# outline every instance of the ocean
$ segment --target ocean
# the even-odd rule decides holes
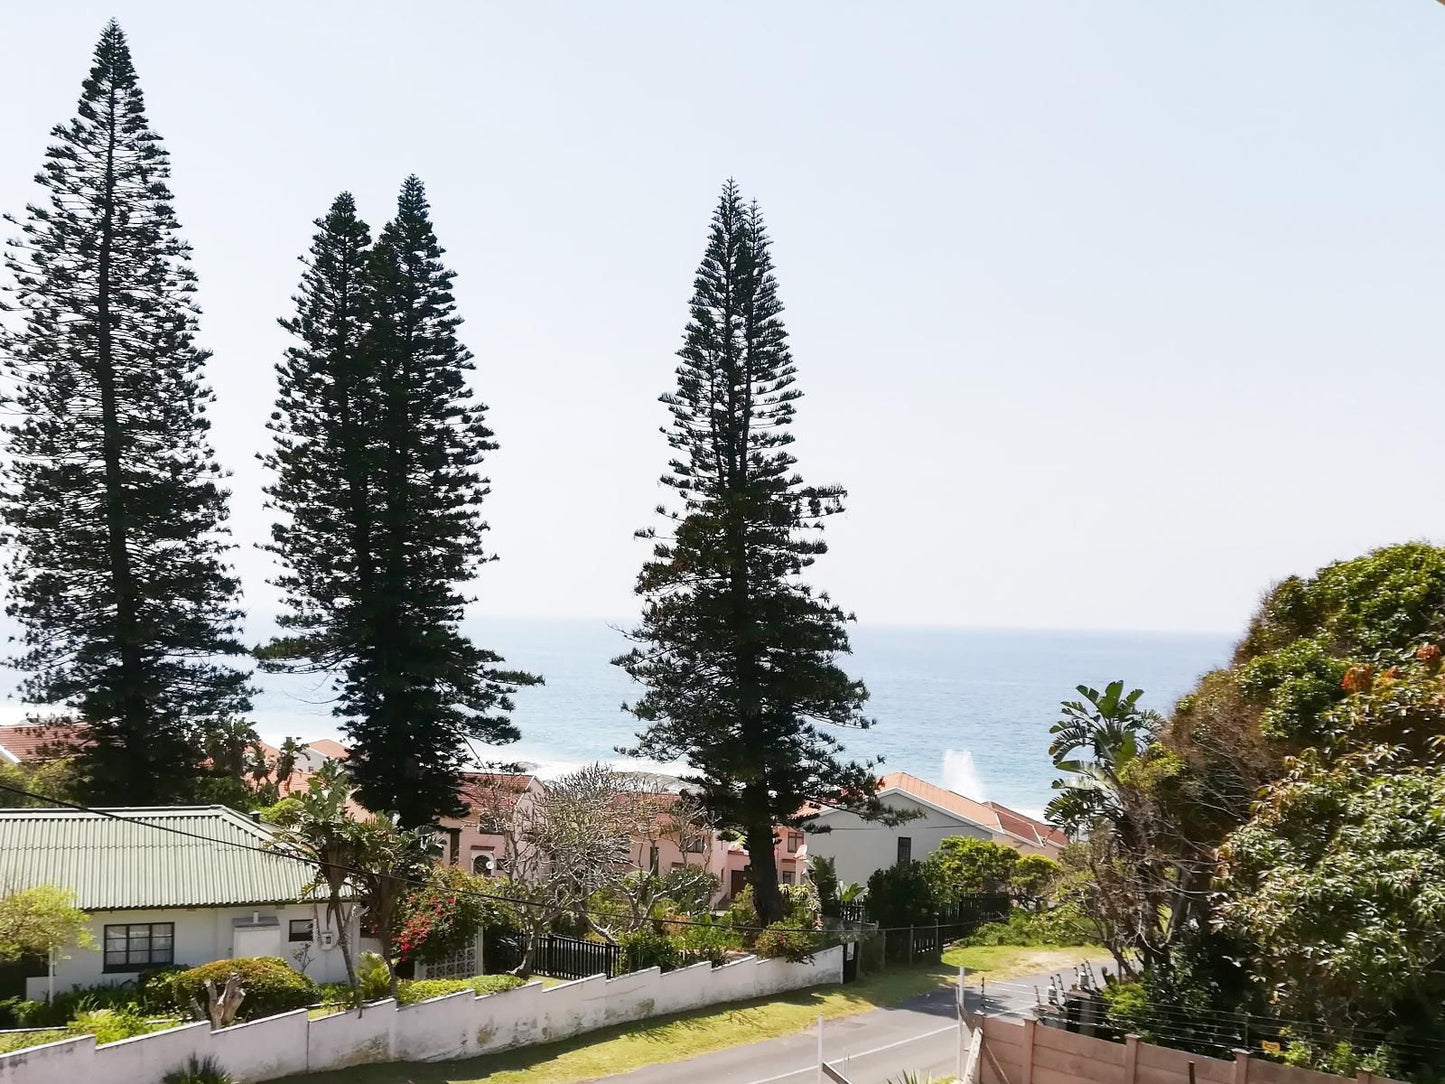
[[[884,770],[903,770],[981,800],[996,800],[1025,812],[1039,813],[1048,801],[1054,772],[1047,756],[1048,730],[1057,719],[1060,700],[1074,699],[1080,683],[1100,688],[1116,678],[1145,691],[1142,703],[1163,712],[1205,672],[1226,663],[1234,638],[1220,634],[915,628],[861,625],[851,628],[854,651],[844,668],[865,681],[871,693],[869,713],[878,722],[866,731],[840,731],[850,756],[884,758]],[[622,635],[604,621],[495,618],[467,623],[477,643],[503,654],[508,666],[543,674],[547,685],[519,690],[513,718],[523,737],[514,745],[478,748],[484,757],[532,765],[544,777],[594,760],[620,761],[613,750],[632,741],[636,722],[619,708],[638,693],[630,678],[608,661],[627,647]],[[327,680],[313,676],[263,676],[254,721],[263,739],[338,737]],[[676,773],[681,766],[631,762],[637,768]]]

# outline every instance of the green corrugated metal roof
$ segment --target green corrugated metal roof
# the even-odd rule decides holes
[[[9,891],[46,884],[74,890],[78,907],[86,910],[251,904],[296,900],[312,874],[304,862],[259,851],[272,837],[271,829],[225,806],[111,809],[112,816],[62,809],[0,809],[0,888]]]

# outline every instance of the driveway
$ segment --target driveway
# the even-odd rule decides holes
[[[824,1022],[824,1053],[828,1063],[848,1077],[850,1084],[885,1084],[908,1068],[921,1073],[952,1074],[956,1063],[958,1039],[953,989],[944,988],[912,999],[897,1006]],[[817,1074],[817,1031],[809,1032],[732,1048],[677,1062],[661,1064],[605,1078],[607,1084],[810,1084]],[[1036,1002],[1035,987],[1047,999],[1051,972],[985,983],[983,1008],[990,1014],[1024,1017]],[[981,1006],[979,985],[971,982],[965,990],[969,1010],[978,1011]],[[1063,976],[1066,984],[1074,981],[1072,972]]]

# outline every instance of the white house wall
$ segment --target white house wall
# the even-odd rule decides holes
[[[921,816],[894,828],[879,823],[866,821],[852,813],[835,810],[819,818],[816,824],[832,827],[830,832],[809,831],[807,835],[808,857],[821,856],[834,858],[839,882],[865,884],[873,872],[896,864],[899,836],[911,838],[911,856],[922,861],[935,851],[943,839],[952,836],[963,836],[987,840],[994,838],[990,829],[972,824],[895,792],[882,800],[890,808],[921,812]]]
[[[842,948],[834,946],[804,963],[746,958],[717,969],[702,964],[664,974],[652,969],[608,980],[598,976],[545,989],[538,983],[480,998],[466,992],[399,1008],[389,1000],[367,1005],[363,1011],[310,1020],[304,1009],[213,1032],[203,1022],[97,1047],[91,1035],[0,1055],[0,1084],[73,1084],[77,1081],[102,1081],[106,1084],[152,1084],[192,1055],[214,1057],[241,1084],[249,1084],[297,1073],[342,1069],[360,1064],[407,1060],[451,1060],[563,1039],[610,1025],[842,980]]]
[[[249,919],[256,913],[277,918],[280,927],[277,954],[293,967],[299,968],[292,954],[302,946],[287,939],[291,919],[311,919],[316,916],[310,904],[273,906],[107,911],[91,912],[89,927],[96,947],[92,949],[69,949],[67,958],[57,961],[54,987],[58,994],[74,987],[108,983],[120,984],[135,979],[140,972],[103,972],[103,932],[105,925],[167,922],[174,924],[174,962],[191,967],[233,957],[235,942],[233,919]],[[344,959],[339,948],[324,950],[314,942],[305,973],[318,982],[345,981]],[[26,979],[26,996],[43,1000],[48,985],[45,976]],[[354,956],[367,946],[358,946],[356,921],[353,917],[351,932]],[[322,926],[325,922],[324,906],[321,910]]]

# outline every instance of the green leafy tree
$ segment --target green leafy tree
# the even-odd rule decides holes
[[[472,758],[468,739],[497,743],[515,740],[510,691],[537,678],[498,668],[502,658],[473,644],[459,631],[467,586],[483,561],[481,505],[489,490],[480,464],[496,445],[467,383],[472,357],[458,338],[451,272],[443,265],[422,183],[411,176],[402,187],[396,215],[373,245],[349,195],[340,196],[318,226],[293,319],[282,323],[298,340],[279,369],[280,393],[271,425],[277,440],[267,461],[276,478],[268,492],[280,515],[271,547],[285,569],[279,580],[289,608],[281,620],[284,633],[261,653],[269,666],[336,672],[341,691],[336,710],[351,741],[350,771],[367,808],[395,810],[405,826],[421,826],[460,812],[460,772]]]
[[[1017,899],[1038,901],[1046,897],[1063,871],[1059,862],[1040,854],[1019,855],[1009,879],[1009,890]]]
[[[938,847],[924,862],[925,871],[937,899],[944,901],[955,900],[965,895],[986,893],[995,894],[1008,892],[1019,858],[1018,853],[1011,848],[987,840],[952,835],[941,840]]]
[[[929,922],[936,914],[939,902],[922,861],[914,860],[876,870],[870,877],[867,886],[869,918],[884,928],[895,928]]]
[[[89,930],[90,915],[75,906],[75,892],[43,884],[0,898],[0,961],[13,961],[29,955],[48,955],[72,947],[94,947],[94,939]]]
[[[366,857],[359,850],[353,829],[355,823],[348,809],[353,790],[348,776],[331,762],[310,777],[307,792],[289,795],[262,817],[279,828],[272,845],[276,850],[306,858],[315,869],[306,895],[324,900],[330,926],[335,929],[349,984],[354,991],[358,985],[349,928],[357,906],[357,894],[350,875]]]
[[[826,548],[820,533],[826,517],[842,511],[843,489],[806,486],[796,472],[791,427],[799,396],[762,215],[729,180],[720,198],[695,283],[674,392],[662,398],[673,418],[667,436],[675,455],[661,481],[675,494],[679,506],[662,510],[667,532],[643,531],[655,547],[635,586],[644,603],[641,623],[630,635],[638,646],[615,661],[646,689],[629,709],[644,725],[634,752],[664,760],[685,759],[695,773],[688,779],[721,828],[743,832],[752,858],[748,870],[760,917],[770,924],[784,913],[773,852],[775,825],[800,826],[805,802],[822,802],[880,816],[873,765],[842,760],[839,739],[819,726],[862,728],[867,690],[838,666],[838,656],[849,651],[845,613],[803,577]]]
[[[227,563],[226,494],[207,438],[210,395],[202,376],[208,353],[196,347],[195,280],[171,205],[168,155],[150,126],[127,41],[113,21],[102,32],[74,119],[51,130],[53,142],[37,180],[49,200],[29,206],[6,256],[21,321],[0,335],[0,350],[13,386],[5,403],[7,452],[0,506],[10,551],[10,613],[22,624],[24,650],[13,663],[28,674],[21,693],[29,702],[70,705],[89,729],[75,760],[85,798],[105,804],[151,805],[194,798],[202,789],[208,741],[238,726],[249,705],[248,673],[224,660],[244,653],[237,637],[239,584]]]

